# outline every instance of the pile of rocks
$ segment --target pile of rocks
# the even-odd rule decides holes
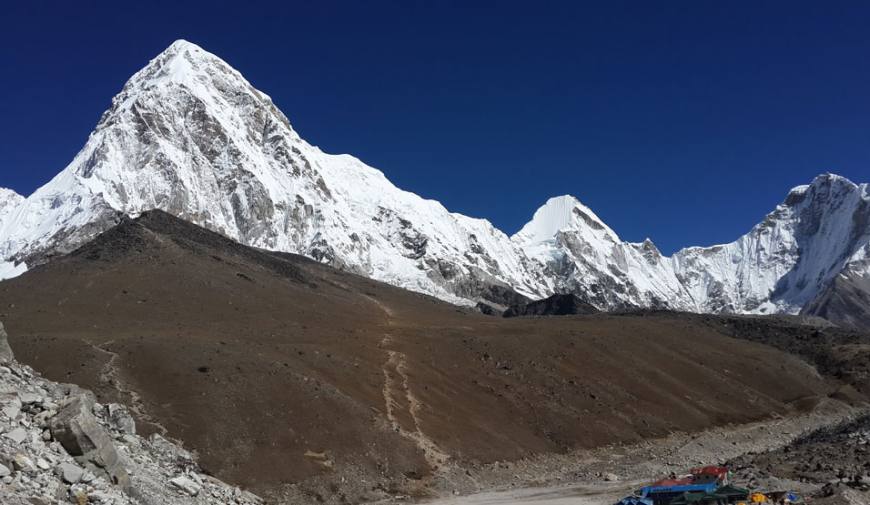
[[[816,497],[862,496],[865,503],[870,502],[870,415],[864,415],[840,424],[816,430],[779,449],[758,454],[748,454],[732,461],[737,477],[748,481],[751,485],[775,477],[791,480],[795,487],[803,485],[811,489]]]
[[[259,505],[263,501],[256,496],[203,474],[191,453],[157,434],[144,438],[136,435],[135,422],[125,407],[117,404],[101,405],[90,392],[73,385],[59,384],[43,379],[30,368],[15,361],[0,323],[0,503],[12,505],[25,505],[61,503],[122,505],[131,504],[220,504]]]

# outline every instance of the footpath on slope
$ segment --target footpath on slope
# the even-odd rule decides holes
[[[432,472],[436,473],[442,470],[451,457],[439,448],[436,442],[426,435],[423,429],[420,413],[424,405],[413,392],[409,375],[406,354],[394,349],[394,339],[387,329],[394,326],[394,312],[387,304],[370,295],[362,295],[384,313],[384,333],[379,345],[386,353],[386,360],[382,368],[384,379],[383,392],[386,417],[392,428],[402,436],[415,444],[422,453]]]

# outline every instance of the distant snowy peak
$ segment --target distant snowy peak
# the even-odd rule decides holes
[[[549,200],[536,211],[531,221],[512,237],[526,255],[541,266],[548,281],[547,287],[555,292],[572,293],[601,309],[617,309],[637,307],[665,307],[689,310],[693,308],[669,264],[650,240],[637,244],[625,242],[590,209],[572,196],[561,196]]]
[[[23,200],[25,198],[12,189],[0,187],[0,202],[7,200],[15,200],[13,199]]]
[[[815,177],[810,184],[795,187],[789,192],[782,206],[792,207],[800,205],[809,199],[821,210],[834,210],[838,207],[851,201],[861,199],[866,200],[868,196],[868,185],[864,183],[859,185],[842,176],[830,173],[826,173]]]
[[[630,307],[661,307],[702,312],[775,313],[797,313],[812,300],[848,265],[870,258],[870,212],[867,184],[857,185],[842,176],[824,174],[815,178],[810,184],[793,188],[782,203],[748,233],[732,243],[707,247],[690,247],[666,258],[649,239],[641,243],[625,243],[590,210],[571,196],[551,198],[513,238],[529,257],[543,265],[553,291],[574,293],[603,309]]]
[[[12,219],[12,216],[18,211],[25,199],[15,191],[5,188],[0,188],[0,237],[2,237],[3,230],[6,222]],[[2,256],[0,256],[0,260],[3,260]]]
[[[15,191],[5,188],[0,188],[0,237],[2,237],[2,231],[5,225],[6,221],[11,219],[14,214],[18,211],[25,199]],[[19,275],[27,270],[26,264],[12,261],[5,261],[0,256],[0,280],[10,278]]]
[[[0,188],[0,231],[2,231],[4,223],[13,213],[17,211],[25,199],[15,191],[5,188]]]
[[[0,187],[0,220],[4,214],[10,212],[24,201],[25,198],[13,190]]]
[[[530,245],[554,239],[559,232],[568,231],[580,232],[586,230],[609,240],[618,240],[616,234],[590,209],[584,205],[576,197],[565,195],[550,199],[536,211],[531,221],[512,237],[515,242],[525,245]]]
[[[673,258],[675,271],[701,311],[755,313],[797,313],[840,273],[855,254],[867,249],[870,218],[866,184],[859,186],[843,177],[831,174],[817,176],[810,184],[793,188],[782,203],[748,233],[734,242],[717,246],[687,248],[676,253]]]

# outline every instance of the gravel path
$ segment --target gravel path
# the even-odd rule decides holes
[[[615,483],[584,486],[553,487],[547,488],[529,488],[508,491],[483,493],[434,501],[426,505],[611,505],[636,487],[637,483]]]

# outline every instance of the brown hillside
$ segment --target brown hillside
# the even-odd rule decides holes
[[[407,491],[422,487],[441,463],[465,465],[627,441],[788,413],[835,387],[799,358],[761,344],[728,337],[704,321],[667,314],[651,318],[602,315],[506,319],[490,317],[321,265],[301,257],[249,249],[158,211],[124,222],[76,252],[0,285],[0,313],[18,357],[54,380],[78,383],[136,406],[143,429],[164,431],[200,452],[205,468],[221,477],[273,496],[294,483],[326,499],[375,497],[378,489]]]

